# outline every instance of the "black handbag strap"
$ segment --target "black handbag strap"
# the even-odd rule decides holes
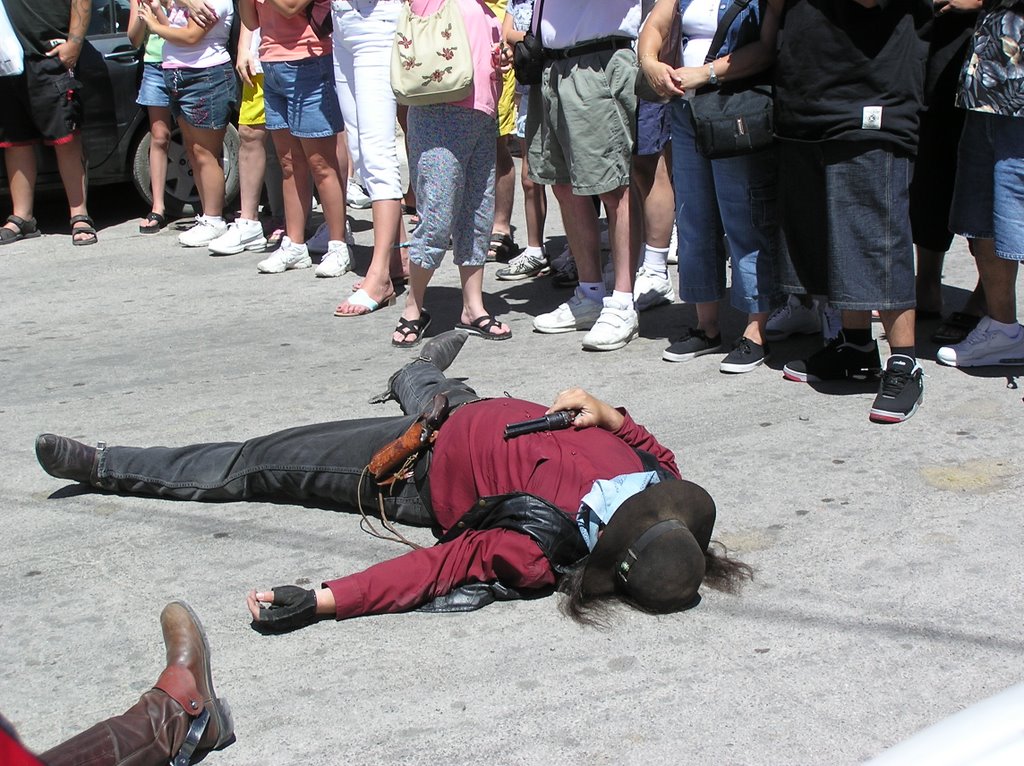
[[[737,16],[748,7],[752,0],[733,0],[732,4],[720,21],[713,38],[706,58],[704,64],[709,64],[717,58],[717,53],[723,45],[729,28]]]

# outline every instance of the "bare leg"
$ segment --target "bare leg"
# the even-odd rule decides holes
[[[286,234],[292,242],[301,243],[305,242],[305,226],[312,195],[308,165],[300,141],[287,130],[271,130],[282,173],[282,192]]]
[[[608,220],[611,249],[611,255],[615,276],[614,290],[632,294],[636,267],[636,257],[639,231],[638,222],[631,213],[630,188],[626,186],[599,196],[604,204]]]
[[[527,232],[527,244],[531,247],[542,248],[544,243],[544,230],[547,213],[547,200],[545,187],[532,181],[528,176],[529,168],[526,143],[525,139],[520,139],[522,162],[521,182],[523,193]]]
[[[261,125],[247,125],[239,124],[238,130],[241,141],[239,151],[241,219],[254,221],[258,219],[259,202],[262,192],[267,163],[267,157],[265,145],[266,129]]]
[[[312,139],[303,138],[299,139],[322,204],[330,240],[344,241],[346,224],[345,187],[343,179],[347,178],[348,167],[339,167],[339,140],[335,135],[324,138]]]
[[[372,209],[374,240],[374,251],[365,277],[360,284],[360,288],[366,291],[372,299],[380,303],[394,294],[394,288],[391,282],[391,268],[392,256],[395,251],[396,237],[401,225],[401,202],[398,198],[372,201]],[[367,308],[346,301],[337,307],[336,313],[347,314],[367,314]]]
[[[222,164],[224,129],[216,130],[197,128],[182,120],[180,124],[183,135],[190,152],[190,156],[204,215],[216,217],[222,216],[223,212],[225,183]]]
[[[916,345],[915,332],[915,309],[906,309],[904,310],[881,310],[879,314],[889,342],[890,347],[912,347]],[[846,325],[846,315],[851,312],[843,311],[844,328]],[[868,317],[870,322],[870,312],[865,312]]]
[[[484,266],[459,266],[459,270],[463,294],[463,308],[460,322],[468,324],[482,317],[487,316],[489,312],[484,308],[482,290],[484,270]],[[506,335],[511,331],[505,323],[501,323],[491,327],[489,332],[494,335]]]
[[[148,109],[151,140],[149,152],[149,165],[151,180],[152,206],[152,212],[162,215],[165,211],[165,189],[167,173],[168,151],[171,129],[171,113],[168,107],[149,106]]]
[[[597,214],[589,197],[576,196],[568,184],[555,184],[552,188],[560,207],[568,244],[576,263],[581,282],[598,282],[602,280],[600,268]]]
[[[37,171],[34,147],[30,146],[15,146],[7,147],[4,151],[6,167],[13,207],[13,214],[26,220],[32,218],[33,213],[34,191]],[[12,231],[17,231],[17,227],[9,223],[4,226]]]
[[[972,242],[987,305],[987,315],[997,322],[1011,324],[1017,322],[1016,299],[1015,293],[1019,262],[1001,258],[997,255],[993,239],[974,239]]]
[[[509,146],[510,136],[502,136],[497,139],[496,152],[495,187],[495,210],[492,231],[498,234],[511,234],[511,218],[513,209],[515,193],[515,169]]]
[[[58,167],[68,200],[70,216],[88,215],[86,203],[86,161],[83,151],[80,137],[76,134],[69,142],[54,146]],[[78,233],[73,228],[72,235],[74,241],[81,241],[93,238],[93,234]],[[85,226],[85,224],[77,224],[76,228]]]

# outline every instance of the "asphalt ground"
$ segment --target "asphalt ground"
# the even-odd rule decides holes
[[[572,383],[628,409],[676,453],[683,475],[707,487],[718,502],[717,538],[756,569],[756,580],[738,597],[707,591],[698,609],[661,619],[620,610],[609,630],[581,628],[559,614],[556,598],[499,604],[465,615],[401,614],[322,623],[289,635],[265,638],[250,629],[243,595],[253,586],[319,582],[403,553],[401,547],[365,535],[352,514],[269,503],[204,504],[95,493],[49,477],[34,461],[33,438],[47,431],[113,444],[152,445],[238,439],[304,423],[398,412],[396,405],[372,406],[366,402],[412,354],[389,346],[398,307],[351,320],[331,316],[355,276],[315,280],[312,271],[257,275],[255,253],[221,258],[177,247],[175,231],[139,236],[136,216],[144,213],[129,188],[96,189],[90,204],[100,224],[100,245],[72,248],[60,197],[40,202],[44,237],[0,250],[3,307],[0,340],[0,529],[0,707],[31,747],[41,751],[127,706],[151,685],[164,665],[158,615],[166,601],[185,598],[202,617],[212,645],[216,689],[233,707],[238,741],[207,764],[672,764],[846,764],[871,756],[935,721],[1022,680],[1021,436],[1023,407],[1019,368],[960,371],[935,364],[930,321],[919,325],[919,350],[927,377],[925,402],[910,421],[893,427],[869,423],[872,389],[786,383],[781,365],[814,351],[819,341],[808,337],[776,344],[768,366],[738,377],[720,374],[715,354],[682,365],[661,362],[661,349],[695,311],[678,303],[642,314],[640,337],[620,352],[585,353],[578,334],[532,334],[531,319],[569,297],[546,278],[508,284],[486,277],[487,305],[513,327],[514,338],[501,344],[471,338],[449,374],[466,377],[485,395],[508,393],[545,402]],[[434,334],[452,326],[460,311],[457,271],[448,260],[429,289]],[[946,261],[946,309],[958,309],[974,281],[973,263],[959,240]],[[368,214],[355,214],[357,270],[370,259]],[[549,226],[552,252],[562,249],[556,212]],[[727,340],[742,330],[734,311],[724,325]],[[408,536],[429,543],[424,529]]]

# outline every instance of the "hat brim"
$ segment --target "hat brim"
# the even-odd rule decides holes
[[[624,551],[630,546],[649,528],[662,521],[674,519],[681,521],[693,536],[702,553],[708,549],[717,511],[713,499],[701,486],[685,480],[666,480],[649,487],[626,500],[618,509],[602,533],[589,558],[583,575],[582,588],[584,596],[592,597],[610,595],[616,591],[616,567]]]

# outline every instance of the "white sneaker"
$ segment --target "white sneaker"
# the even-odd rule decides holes
[[[606,297],[599,315],[592,328],[583,339],[582,346],[585,350],[604,351],[616,350],[623,347],[638,335],[638,312],[632,308],[626,309],[619,308],[612,298]]]
[[[543,253],[534,254],[524,251],[511,259],[506,267],[497,270],[495,275],[498,280],[509,281],[516,281],[534,277],[548,273],[549,268],[547,259]]]
[[[672,303],[675,299],[675,293],[671,279],[667,273],[663,274],[641,267],[638,271],[634,286],[633,294],[636,312],[641,312],[664,303]]]
[[[346,194],[346,201],[348,206],[357,209],[366,209],[371,207],[372,201],[361,184],[354,176],[348,179]]]
[[[534,330],[541,333],[552,334],[569,332],[581,330],[590,330],[602,312],[602,304],[595,302],[584,297],[578,287],[571,298],[552,311],[538,316],[533,321]]]
[[[667,264],[672,265],[678,264],[678,233],[676,227],[673,226],[667,258]]]
[[[263,233],[262,225],[257,221],[239,218],[228,225],[224,233],[209,243],[210,252],[221,255],[228,255],[237,254],[247,250],[253,251],[266,249],[267,240]]]
[[[985,315],[963,341],[954,345],[941,347],[937,353],[937,360],[946,365],[958,367],[1011,366],[1024,365],[1024,329],[1018,325],[1016,337],[1011,338],[1000,329],[993,326],[991,318]]]
[[[179,243],[185,247],[205,247],[225,233],[228,225],[221,219],[214,219],[204,215],[196,218],[196,225],[179,235]]]
[[[281,273],[287,270],[309,268],[312,264],[306,244],[296,244],[285,235],[281,240],[280,246],[267,258],[257,264],[258,271],[262,273]]]
[[[328,242],[327,251],[316,268],[315,277],[328,278],[339,277],[351,269],[351,260],[347,244],[341,241],[332,240]]]
[[[810,307],[803,305],[797,296],[790,295],[786,303],[771,314],[768,319],[765,328],[765,334],[768,340],[775,341],[781,341],[793,335],[814,334],[822,331],[822,319],[819,313],[818,300],[813,300]]]

